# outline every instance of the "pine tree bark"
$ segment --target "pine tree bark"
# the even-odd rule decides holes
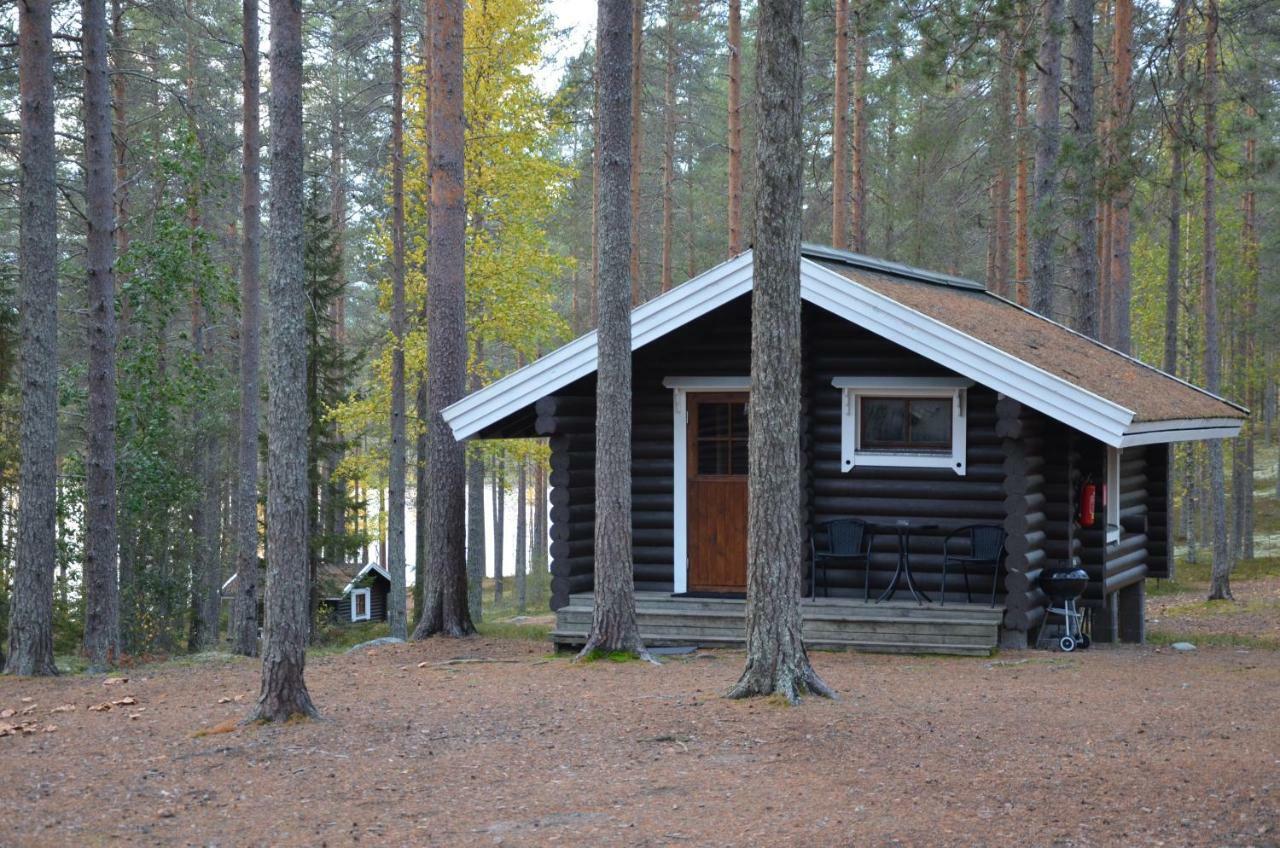
[[[262,685],[251,720],[282,721],[295,716],[317,716],[304,679],[305,653],[309,630],[307,565],[309,560],[306,353],[307,342],[303,210],[302,18],[301,0],[270,0],[270,156],[271,160],[269,301],[270,321],[268,375],[268,495],[267,506],[268,566]]]
[[[116,468],[115,431],[117,396],[115,373],[116,340],[114,262],[114,182],[111,108],[109,95],[105,0],[82,0],[82,50],[84,65],[84,99],[85,175],[87,237],[86,262],[89,308],[89,427],[86,466],[85,545],[84,575],[85,611],[83,646],[91,669],[102,670],[114,663],[119,654],[118,539],[116,516]]]
[[[1015,193],[1015,274],[1014,293],[1017,303],[1023,306],[1029,306],[1029,288],[1030,272],[1029,249],[1030,173],[1030,159],[1027,142],[1028,88],[1026,66],[1019,65],[1017,76],[1017,106],[1015,126],[1017,163]]]
[[[505,505],[506,483],[504,463],[501,456],[495,456],[492,477],[492,492],[494,567],[494,601],[495,607],[501,603],[504,595],[505,525]]]
[[[867,249],[866,180],[865,168],[867,131],[866,88],[868,57],[866,16],[868,12],[868,0],[860,0],[854,16],[853,114],[853,130],[851,164],[851,249],[857,253],[865,253]]]
[[[1073,144],[1071,174],[1073,183],[1070,256],[1071,262],[1070,285],[1074,295],[1073,324],[1079,332],[1100,340],[1097,240],[1096,146],[1095,141],[1093,52],[1094,48],[1094,0],[1068,0],[1071,32],[1071,111]]]
[[[1005,298],[1012,297],[1010,266],[1010,161],[1017,155],[1012,133],[1013,66],[1015,58],[1015,46],[1012,32],[1005,30],[1000,35],[999,67],[997,71],[995,105],[996,112],[994,149],[997,157],[993,190],[992,214],[994,234],[992,273],[989,288]]]
[[[390,636],[402,639],[408,636],[406,586],[405,490],[406,482],[405,357],[404,352],[405,320],[405,253],[403,131],[403,71],[402,14],[400,0],[393,0],[391,18],[392,44],[392,114],[391,119],[392,199],[392,288],[391,329],[393,340],[391,370],[391,395],[389,467],[388,568],[391,583],[387,611]]]
[[[124,60],[127,50],[124,27],[124,6],[122,0],[111,0],[112,29],[111,56],[114,71],[111,75],[113,122],[113,138],[115,173],[115,208],[114,212],[116,255],[121,257],[127,253],[130,243],[130,230],[128,224],[129,194],[128,163],[127,75],[124,71]]]
[[[802,155],[803,5],[786,0],[761,0],[759,5],[757,89],[761,107],[757,152],[758,168],[753,269],[751,369],[752,378],[749,429],[748,562],[746,614],[747,659],[742,676],[727,695],[736,698],[778,693],[794,703],[803,693],[834,695],[810,665],[801,635],[800,590],[802,567],[801,465],[801,329],[800,240],[803,184]]]
[[[20,361],[19,382],[21,386],[19,500],[5,673],[23,675],[55,675],[52,627],[53,579],[56,557],[56,506],[57,368],[56,348],[57,256],[57,199],[55,179],[55,105],[50,1],[46,0],[19,0],[20,173],[19,290]]]
[[[663,117],[662,219],[661,230],[661,292],[669,291],[673,284],[674,248],[674,214],[675,112],[676,38],[676,0],[668,0],[666,9]],[[599,292],[599,274],[595,291]],[[598,103],[597,109],[602,111],[602,104]]]
[[[1208,0],[1205,11],[1206,41],[1203,83],[1204,109],[1204,164],[1202,302],[1204,313],[1204,361],[1205,387],[1214,394],[1221,392],[1221,356],[1217,282],[1216,160],[1217,152],[1217,70],[1219,14],[1217,0]],[[1212,440],[1207,443],[1209,474],[1208,486],[1212,513],[1213,559],[1209,595],[1210,600],[1232,597],[1229,579],[1233,564],[1229,557],[1226,513],[1224,453],[1222,440]]]
[[[729,58],[728,81],[728,133],[729,257],[735,256],[743,250],[742,215],[742,126],[741,103],[741,55],[742,49],[741,0],[728,0],[728,42]]]
[[[485,471],[483,458],[476,451],[467,456],[467,550],[468,604],[472,621],[477,623],[483,621],[483,584],[485,573],[486,546],[485,541],[484,494]],[[472,385],[478,387],[478,380],[473,377]]]
[[[1245,280],[1244,303],[1244,319],[1241,323],[1246,406],[1256,409],[1259,394],[1258,373],[1257,327],[1260,272],[1256,182],[1257,170],[1257,140],[1252,125],[1245,141],[1245,190],[1242,200],[1243,227],[1242,232],[1243,260]],[[1243,482],[1243,499],[1240,507],[1241,523],[1242,557],[1251,559],[1256,555],[1254,535],[1255,508],[1254,499],[1256,462],[1255,451],[1257,424],[1255,418],[1249,418],[1244,427],[1243,459],[1240,477]],[[1246,110],[1246,116],[1252,123],[1257,121],[1257,111],[1250,105]]]
[[[260,351],[260,198],[259,145],[260,73],[258,0],[244,0],[242,33],[243,73],[242,244],[240,276],[241,317],[240,338],[240,414],[238,441],[238,473],[235,486],[234,525],[237,574],[231,638],[233,652],[246,656],[258,656],[258,502],[259,369]]]
[[[1179,309],[1181,271],[1183,201],[1186,181],[1184,158],[1186,97],[1184,89],[1185,71],[1186,0],[1177,0],[1174,9],[1174,49],[1176,56],[1176,82],[1178,89],[1173,107],[1172,124],[1168,133],[1170,149],[1170,177],[1168,203],[1168,228],[1166,262],[1163,370],[1170,374],[1177,374]]]
[[[1133,0],[1115,0],[1113,43],[1113,99],[1110,136],[1112,148],[1112,166],[1118,173],[1117,190],[1110,199],[1110,246],[1108,284],[1111,345],[1122,352],[1129,353],[1132,345],[1130,309],[1132,285],[1130,207],[1133,193],[1131,187],[1133,181],[1130,146],[1130,114],[1132,110],[1133,22]]]
[[[631,538],[631,330],[626,287],[626,234],[629,230],[629,208],[624,201],[631,165],[627,142],[630,132],[628,69],[631,18],[629,0],[598,0],[597,54],[600,58],[601,185],[599,306],[595,481],[595,576],[593,621],[580,657],[602,650],[645,654],[636,623]],[[668,50],[674,51],[674,3],[668,5]],[[674,64],[673,52],[668,52],[668,64]]]
[[[1034,218],[1031,224],[1032,235],[1030,296],[1032,309],[1047,317],[1055,317],[1055,286],[1054,259],[1058,182],[1058,159],[1060,150],[1059,91],[1061,80],[1061,60],[1062,0],[1045,0],[1042,7],[1042,32],[1037,61],[1038,71],[1037,128],[1035,151],[1035,203]]]
[[[847,241],[850,194],[846,135],[848,131],[849,99],[848,87],[849,61],[848,33],[849,25],[849,0],[835,0],[835,40],[833,114],[831,145],[832,149],[832,221],[831,244],[835,249],[846,249]]]
[[[631,53],[632,58],[631,97],[631,132],[630,145],[632,165],[629,187],[631,211],[630,236],[630,256],[631,302],[633,307],[641,303],[640,244],[641,167],[643,133],[642,114],[644,0],[632,0],[632,30]]]
[[[528,523],[527,508],[528,504],[527,493],[528,488],[527,459],[521,457],[516,484],[516,520],[515,579],[518,611],[522,613],[527,609],[527,581]]]
[[[427,293],[429,351],[427,365],[428,402],[427,429],[428,468],[434,494],[428,501],[425,564],[430,573],[422,616],[413,638],[420,639],[436,634],[458,637],[475,632],[468,610],[465,544],[465,452],[441,416],[443,409],[463,396],[466,368],[464,134],[462,73],[464,0],[432,0],[427,9],[431,74],[429,105],[430,200],[427,276],[432,282]]]

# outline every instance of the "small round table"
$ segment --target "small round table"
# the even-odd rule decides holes
[[[902,519],[889,523],[875,524],[874,528],[876,532],[893,533],[898,537],[898,559],[894,574],[887,588],[877,599],[877,603],[891,599],[896,592],[900,581],[905,576],[907,586],[918,603],[932,602],[930,598],[915,585],[910,567],[909,550],[910,535],[912,531],[939,530],[940,524],[919,522],[906,519]]]

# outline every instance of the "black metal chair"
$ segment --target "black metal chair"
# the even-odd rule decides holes
[[[970,569],[991,571],[993,581],[990,605],[994,607],[1000,572],[1005,552],[1006,532],[1001,526],[978,524],[958,528],[946,536],[944,543],[941,602],[945,604],[947,570],[949,565],[959,565],[963,573],[967,599],[972,604],[972,595],[969,579]]]
[[[823,573],[824,595],[829,595],[829,589],[826,584],[827,565],[832,561],[843,563],[860,563],[864,565],[864,600],[869,600],[869,575],[870,555],[874,534],[870,524],[858,519],[846,518],[828,521],[817,525],[810,537],[811,557],[811,596],[816,597],[817,572],[820,566]]]

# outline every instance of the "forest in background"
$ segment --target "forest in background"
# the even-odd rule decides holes
[[[1275,166],[1280,24],[1274,2],[1004,2],[825,2],[809,2],[805,19],[805,239],[969,277],[1193,382],[1205,383],[1256,411],[1243,436],[1215,454],[1210,446],[1177,449],[1179,530],[1193,558],[1218,541],[1227,564],[1253,555],[1252,498],[1259,446],[1275,443],[1277,298],[1275,221],[1280,177]],[[242,11],[237,3],[111,0],[109,11],[115,174],[119,405],[116,428],[123,638],[130,654],[207,647],[210,591],[235,570],[233,511],[239,425],[242,236]],[[325,578],[387,534],[392,352],[392,5],[319,1],[306,4],[304,70],[308,391],[313,605]],[[534,0],[490,0],[467,7],[465,70],[469,382],[476,387],[592,327],[596,222],[594,48],[568,58],[557,91],[542,91],[533,72],[562,41]],[[743,175],[739,209],[752,207],[753,146],[730,139],[755,139],[754,38],[730,48],[731,16],[752,32],[754,5],[682,0],[643,5],[633,191],[635,301],[648,299],[730,255],[731,170]],[[74,653],[81,637],[88,396],[80,5],[55,2],[56,163],[59,192],[58,554],[55,605],[59,653]],[[0,625],[6,617],[17,497],[18,82],[16,13],[8,6],[0,16],[0,103]],[[410,498],[424,504],[419,389],[425,361],[426,141],[420,7],[404,8],[404,223]],[[518,489],[517,593],[527,570],[546,571],[545,460],[537,442],[473,445],[469,457],[473,518],[485,479]],[[477,588],[485,533],[469,522],[471,583]],[[1046,31],[1059,41],[1058,65],[1046,60]],[[263,197],[271,193],[271,162],[263,155]],[[739,109],[730,109],[732,80],[740,82]],[[749,214],[737,244],[751,244]]]

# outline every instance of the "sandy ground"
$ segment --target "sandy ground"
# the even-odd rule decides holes
[[[602,662],[576,667],[536,642],[477,638],[388,647],[313,660],[307,675],[322,721],[248,728],[196,737],[197,732],[243,716],[257,686],[257,663],[218,657],[133,669],[126,684],[83,675],[50,680],[0,679],[0,709],[20,711],[0,723],[31,722],[58,729],[0,737],[0,845],[511,845],[636,846],[891,845],[1280,845],[1280,651],[1212,647],[1184,655],[1166,648],[1103,648],[1072,656],[1035,652],[1004,653],[994,660],[817,653],[815,666],[843,695],[837,703],[809,698],[798,707],[720,699],[743,666],[740,651],[711,651],[654,665]],[[87,706],[136,699],[97,713]]]

